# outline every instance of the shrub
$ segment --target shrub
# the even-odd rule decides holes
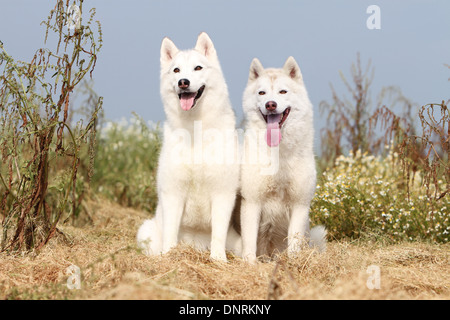
[[[161,141],[159,127],[152,124],[148,125],[136,115],[129,123],[125,120],[118,122],[107,122],[100,131],[98,138],[97,149],[94,168],[94,174],[92,178],[92,191],[106,197],[123,205],[139,209],[143,209],[149,212],[153,212],[156,206],[157,199],[156,184],[156,172]]]
[[[351,151],[349,156],[339,156],[336,161],[335,166],[325,171],[319,181],[316,194],[312,204],[311,214],[315,223],[325,224],[329,232],[330,237],[334,239],[356,238],[369,233],[387,236],[394,241],[407,240],[426,240],[445,243],[449,242],[450,224],[450,202],[449,197],[440,198],[430,197],[426,187],[422,183],[424,178],[420,170],[410,177],[410,181],[406,181],[402,172],[399,154],[391,146],[386,157],[369,155],[358,151],[354,155]],[[410,184],[409,197],[405,186]],[[442,180],[438,180],[439,186],[446,183]]]

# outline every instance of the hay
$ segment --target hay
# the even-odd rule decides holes
[[[450,299],[450,280],[449,245],[436,245],[421,243],[385,244],[381,242],[362,241],[352,243],[344,241],[328,243],[327,252],[321,254],[309,249],[302,251],[294,259],[281,254],[276,261],[261,262],[251,267],[237,257],[228,254],[229,263],[220,263],[210,260],[208,252],[199,252],[188,246],[180,245],[165,256],[147,257],[138,251],[135,245],[135,232],[147,214],[103,201],[89,204],[94,220],[92,224],[81,228],[62,226],[62,230],[69,240],[57,237],[37,255],[17,256],[0,254],[0,299],[248,299],[252,300],[263,299]],[[81,289],[68,289],[67,284],[68,275],[65,270],[71,265],[77,265],[81,271]],[[371,264],[380,268],[380,289],[369,289],[367,283],[370,275],[366,272]]]

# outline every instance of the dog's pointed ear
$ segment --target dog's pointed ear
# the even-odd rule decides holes
[[[215,48],[212,41],[206,32],[203,32],[199,34],[195,48],[195,50],[199,51],[201,54],[205,55],[208,59],[217,58],[217,56]]]
[[[251,63],[249,75],[249,81],[251,81],[255,80],[261,76],[264,71],[264,68],[260,61],[256,58],[254,58]]]
[[[291,55],[286,61],[283,67],[283,69],[287,74],[289,76],[294,80],[298,81],[302,81],[302,76],[301,71],[297,63],[293,57]]]
[[[179,51],[179,50],[172,41],[167,37],[165,37],[162,42],[161,49],[160,60],[161,66],[163,66],[172,61],[175,56]]]

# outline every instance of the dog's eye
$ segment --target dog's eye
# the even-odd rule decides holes
[[[199,71],[203,69],[204,68],[200,66],[196,66],[194,70],[197,71]]]
[[[258,94],[260,95],[264,95],[267,93],[264,91],[259,91]]]
[[[278,92],[281,94],[285,94],[288,92],[286,90],[282,90]]]
[[[179,73],[180,71],[180,69],[178,68],[176,68],[172,71],[175,73]]]

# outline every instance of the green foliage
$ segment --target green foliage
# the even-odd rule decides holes
[[[312,204],[311,214],[315,223],[325,224],[332,239],[355,238],[368,234],[376,234],[389,237],[392,241],[413,240],[426,240],[447,243],[450,238],[450,198],[446,196],[439,199],[428,195],[431,194],[424,185],[424,177],[422,172],[417,172],[406,181],[404,177],[399,154],[391,146],[386,157],[363,154],[359,151],[355,154],[351,152],[349,156],[340,156],[336,161],[335,166],[324,172],[320,180],[315,197]],[[439,179],[437,183],[440,188],[445,187],[445,181]],[[406,185],[410,185],[409,194]]]
[[[148,211],[153,213],[157,203],[156,182],[156,174],[159,152],[161,144],[160,131],[157,127],[149,127],[142,119],[135,115],[128,124],[125,120],[118,123],[107,122],[99,134],[94,169],[94,175],[92,179],[92,192],[102,195],[123,205]]]

